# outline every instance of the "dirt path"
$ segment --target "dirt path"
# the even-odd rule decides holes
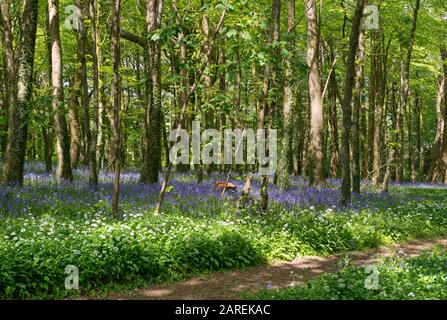
[[[335,272],[338,268],[337,262],[345,258],[349,258],[356,265],[360,266],[376,262],[385,256],[396,255],[418,256],[423,250],[430,250],[437,244],[447,249],[447,239],[434,240],[413,242],[409,244],[399,245],[372,250],[325,257],[312,256],[302,257],[290,262],[278,262],[268,265],[226,272],[220,272],[175,283],[151,286],[147,288],[134,290],[129,292],[117,293],[95,298],[96,299],[123,299],[127,300],[164,299],[193,300],[234,299],[240,299],[240,292],[255,292],[263,288],[270,288],[275,289],[284,288],[292,284],[298,285],[324,273]]]

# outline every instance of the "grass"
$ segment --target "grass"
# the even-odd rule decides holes
[[[60,298],[146,285],[150,283],[168,282],[210,272],[254,266],[276,260],[290,260],[303,255],[323,255],[375,247],[398,242],[437,237],[447,234],[447,202],[441,201],[447,194],[447,190],[401,186],[392,187],[393,196],[365,195],[364,207],[341,210],[333,206],[304,206],[273,199],[266,214],[260,216],[255,205],[241,211],[236,209],[232,197],[219,202],[218,195],[204,194],[208,188],[207,183],[202,188],[190,183],[174,184],[162,216],[154,216],[148,203],[152,201],[159,186],[143,187],[130,178],[123,183],[122,220],[115,220],[110,215],[107,184],[94,194],[81,184],[56,187],[50,182],[37,179],[28,179],[24,190],[0,190],[7,194],[0,219],[0,299],[25,299]],[[65,290],[66,265],[74,265],[79,269],[80,291]]]
[[[246,295],[246,297],[253,299],[304,300],[430,300],[447,299],[447,251],[439,249],[431,251],[414,258],[399,257],[389,258],[384,262],[367,269],[358,267],[346,267],[334,274],[326,274],[318,278],[311,280],[305,285],[274,291],[263,290],[255,295]],[[376,274],[377,278],[373,279]]]

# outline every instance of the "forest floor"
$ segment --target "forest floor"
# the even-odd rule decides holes
[[[263,265],[246,269],[215,273],[178,282],[167,284],[150,286],[146,288],[94,297],[84,297],[80,299],[134,300],[164,299],[169,300],[221,300],[241,299],[241,293],[255,293],[262,289],[280,289],[303,284],[309,280],[323,274],[336,272],[345,261],[350,261],[353,265],[362,266],[377,263],[386,257],[397,256],[413,257],[420,255],[423,251],[430,250],[437,246],[447,249],[447,239],[443,238],[433,240],[419,241],[364,251],[347,253],[323,257],[319,256],[310,256],[302,257],[290,262],[279,261],[269,265]]]

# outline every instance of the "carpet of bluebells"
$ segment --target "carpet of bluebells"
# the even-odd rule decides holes
[[[256,294],[242,294],[247,298],[251,299],[306,300],[434,300],[447,300],[447,251],[437,248],[431,252],[426,252],[417,257],[409,258],[403,254],[396,257],[386,259],[384,262],[368,267],[359,267],[347,265],[342,267],[340,271],[333,274],[326,274],[318,278],[309,281],[306,285],[294,286],[292,280],[289,288],[280,290],[269,290],[265,289]],[[376,274],[375,279],[370,278],[373,270]]]
[[[25,184],[21,189],[0,187],[0,298],[58,298],[141,286],[153,283],[172,281],[208,272],[252,266],[280,259],[291,260],[301,255],[316,254],[322,255],[375,247],[392,243],[439,236],[447,234],[447,190],[443,185],[423,184],[396,184],[391,186],[389,194],[382,194],[368,185],[361,194],[354,195],[352,205],[348,208],[340,207],[339,180],[328,180],[325,188],[310,188],[305,178],[291,177],[291,188],[282,192],[272,185],[269,190],[270,207],[267,213],[260,214],[255,201],[242,211],[234,205],[243,184],[243,177],[231,177],[238,191],[228,193],[220,200],[220,192],[213,189],[214,181],[225,179],[224,175],[214,174],[198,185],[193,174],[175,174],[169,188],[161,216],[155,216],[153,210],[161,185],[145,185],[138,183],[139,173],[130,171],[122,173],[120,212],[123,219],[114,219],[110,214],[113,175],[102,173],[97,190],[89,189],[86,170],[75,170],[75,182],[57,186],[53,174],[47,174],[40,163],[27,164]],[[66,265],[75,265],[79,270],[79,291],[65,290]],[[255,200],[259,193],[259,181],[255,178],[252,196]]]

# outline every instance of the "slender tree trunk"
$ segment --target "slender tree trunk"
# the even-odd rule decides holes
[[[160,41],[149,41],[148,45],[149,51],[149,58],[151,59],[149,76],[151,77],[152,91],[151,95],[152,99],[151,103],[148,107],[149,114],[148,115],[149,141],[147,153],[148,164],[149,166],[147,182],[152,183],[158,183],[160,170],[161,148],[161,115],[162,111],[161,88],[161,56]],[[149,0],[147,4],[147,31],[148,34],[161,27],[161,19],[163,4],[163,0]]]
[[[406,59],[403,63],[402,67],[401,84],[401,111],[404,112],[410,111],[408,106],[408,102],[410,93],[410,66],[413,48],[415,35],[417,26],[417,20],[420,7],[420,0],[416,0],[413,15],[413,19],[412,26],[409,37],[409,42],[408,46]],[[411,115],[408,119],[409,139],[409,170],[410,178],[413,179],[413,149],[411,141],[412,141],[412,132]],[[401,43],[401,49],[403,46]],[[409,114],[410,112],[406,113]],[[403,128],[400,129],[403,130]]]
[[[385,94],[383,85],[384,79],[382,58],[383,44],[380,38],[380,31],[378,30],[374,32],[375,45],[374,49],[375,61],[374,65],[376,82],[376,94],[374,112],[373,138],[372,181],[372,185],[378,186],[380,182],[382,159],[382,140],[381,142],[383,120],[384,98]]]
[[[114,0],[112,4],[112,65],[113,73],[112,90],[111,90],[113,102],[113,116],[111,120],[112,125],[113,145],[113,156],[114,172],[115,176],[114,181],[114,189],[112,201],[112,210],[113,214],[117,219],[119,216],[119,204],[120,182],[120,172],[121,168],[120,153],[120,114],[121,105],[120,76],[119,72],[121,60],[120,43],[120,20],[121,0]]]
[[[415,171],[414,154],[414,144],[413,123],[413,118],[412,114],[414,111],[414,105],[409,104],[408,107],[407,117],[408,135],[408,167],[409,177],[413,183],[414,182],[416,181]]]
[[[378,82],[377,81],[377,48],[377,33],[372,31],[370,40],[371,46],[371,52],[370,73],[369,80],[368,103],[368,128],[367,137],[365,161],[364,170],[364,177],[368,179],[373,172],[374,139],[374,134],[376,103]]]
[[[270,115],[269,125],[271,128],[274,117],[274,105],[269,108],[269,92],[270,70],[271,66],[267,63],[265,67],[264,74],[262,97],[261,103],[262,107],[258,122],[258,129],[264,129],[265,125],[265,117]],[[270,46],[279,44],[280,36],[280,22],[281,4],[281,0],[272,0],[272,25],[270,26],[269,37],[269,44]],[[262,212],[267,211],[268,205],[268,189],[269,175],[263,175],[261,179],[260,202],[260,208]],[[273,78],[276,83],[277,73],[276,66],[273,69]],[[278,54],[276,51],[275,54],[274,61],[278,61]],[[265,135],[266,141],[268,141],[269,136],[267,132]],[[267,156],[269,152],[267,144],[266,152]]]
[[[13,79],[17,80],[17,92],[15,92],[15,82],[9,82],[9,86],[14,88],[7,94],[11,95],[9,99],[8,131],[6,151],[2,171],[2,182],[11,185],[23,185],[25,153],[26,155],[26,142],[28,130],[28,123],[30,108],[30,102],[32,97],[33,81],[34,58],[38,15],[38,0],[25,0],[23,3],[23,17],[21,23],[20,41],[18,50],[17,63],[17,78],[10,74],[14,70],[14,65],[10,65],[14,60],[12,49],[12,36],[9,21],[4,20],[9,18],[7,14],[8,8],[8,1],[4,1],[1,5],[2,19],[5,36],[5,44],[7,55],[8,80]]]
[[[447,176],[446,172],[447,168],[447,81],[444,81],[444,118],[443,120],[444,124],[442,139],[442,153],[443,169],[442,171],[444,184],[447,184]],[[444,44],[440,46],[441,56],[443,63],[443,69],[444,79],[447,79],[447,50]]]
[[[391,134],[392,140],[393,145],[389,145],[388,148],[389,155],[387,160],[386,169],[382,184],[382,192],[387,193],[389,189],[389,184],[391,177],[392,171],[395,166],[396,156],[397,150],[396,146],[399,140],[398,131],[398,108],[396,96],[396,84],[393,82],[391,90],[391,103],[392,111],[391,109],[392,117],[392,130]]]
[[[43,117],[47,119],[48,123],[45,123],[41,126],[44,139],[45,148],[44,155],[46,171],[48,173],[52,172],[53,141],[54,139],[54,129],[52,113],[52,106],[48,105],[43,111]],[[52,91],[51,84],[50,86],[52,71],[52,67],[51,46],[52,46],[50,33],[49,20],[49,15],[48,6],[45,6],[45,30],[46,28],[45,36],[47,51],[47,59],[48,75],[45,81],[45,86],[47,89],[47,94],[51,95]]]
[[[405,111],[403,108],[402,99],[402,84],[404,81],[404,70],[403,72],[404,65],[403,58],[402,49],[401,47],[400,60],[400,101],[398,115],[398,122],[397,120],[399,135],[399,141],[396,165],[397,165],[396,172],[396,182],[400,182],[404,180],[404,157],[405,135],[404,121]]]
[[[220,95],[225,96],[226,86],[227,88],[226,79],[226,58],[224,44],[223,39],[221,39],[221,44],[219,48],[219,56],[218,60],[219,68],[219,87],[218,85]],[[226,125],[226,113],[222,110],[220,113],[220,129],[222,136],[223,136]],[[221,170],[226,173],[230,168],[224,164],[223,153],[221,155]]]
[[[15,105],[16,95],[15,85],[6,85],[9,84],[15,84],[15,61],[13,44],[14,42],[13,36],[10,16],[9,9],[9,0],[5,0],[0,3],[0,9],[1,25],[3,30],[2,34],[3,38],[2,41],[2,45],[4,49],[5,57],[4,61],[5,67],[5,75],[4,79],[5,87],[5,131],[5,143],[4,148],[6,153],[7,139],[8,133],[9,111],[10,107]],[[6,180],[3,177],[2,180]],[[3,172],[2,176],[4,176]]]
[[[96,2],[96,0],[90,0],[89,5],[89,17],[91,20],[91,32],[92,42],[91,47],[93,67],[93,83],[92,87],[93,93],[93,109],[92,138],[91,152],[95,152],[96,170],[96,176],[101,165],[100,160],[99,154],[98,143],[101,143],[100,137],[99,133],[101,129],[102,115],[103,106],[101,100],[100,93],[101,93],[100,66],[102,61],[100,47],[99,19],[100,11],[100,2]]]
[[[53,95],[52,108],[54,112],[54,120],[56,129],[57,147],[56,145],[57,161],[56,178],[59,185],[65,180],[70,181],[74,179],[73,178],[70,161],[70,143],[65,115],[63,112],[64,95],[62,73],[62,52],[59,25],[59,0],[48,0],[49,23],[51,40],[52,74],[52,79]]]
[[[352,118],[352,155],[353,159],[352,164],[352,191],[355,193],[360,193],[361,184],[360,149],[360,126],[363,97],[364,83],[364,71],[365,49],[365,32],[364,19],[361,20],[361,28],[359,36],[359,48],[357,54],[357,59],[358,63],[356,69],[356,75],[355,90],[353,111]]]
[[[443,164],[441,155],[442,151],[442,148],[444,121],[442,109],[442,105],[444,98],[444,86],[445,82],[444,73],[443,71],[443,77],[438,87],[438,93],[436,103],[436,107],[437,121],[435,141],[431,153],[431,163],[429,172],[427,180],[433,182],[440,182],[440,178],[443,174]]]
[[[177,13],[176,17],[176,21],[179,26],[182,26],[179,31],[178,35],[179,51],[179,59],[180,65],[179,70],[180,82],[179,80],[178,102],[179,107],[183,105],[188,93],[189,84],[190,80],[189,72],[187,67],[188,51],[187,52],[186,38],[180,18],[180,17]],[[177,165],[176,170],[179,172],[187,172],[190,166],[189,162],[186,164],[181,163]],[[182,124],[187,131],[190,126],[190,119],[189,114],[186,113],[184,116],[184,120]],[[173,6],[175,11],[177,11],[177,5],[176,1],[173,1]],[[209,54],[211,55],[211,51]]]
[[[418,167],[418,175],[420,179],[424,176],[424,159],[423,136],[423,126],[422,103],[422,99],[419,94],[419,91],[416,91],[415,102],[415,113],[417,117],[417,153],[418,163],[417,161]]]
[[[341,188],[342,196],[342,205],[349,205],[351,198],[351,178],[350,155],[350,139],[351,123],[352,109],[351,104],[352,100],[353,88],[355,77],[356,57],[359,41],[359,37],[361,26],[361,19],[363,14],[364,0],[357,0],[352,24],[347,61],[346,76],[344,84],[344,91],[342,107],[343,115],[342,154],[341,152],[342,172],[342,184]]]
[[[52,140],[51,129],[44,126],[41,127],[43,142],[44,140],[44,153],[45,169],[47,173],[51,172],[52,170]]]
[[[279,178],[278,185],[280,189],[285,189],[290,186],[289,175],[291,167],[291,145],[293,129],[292,122],[291,111],[293,107],[293,88],[292,90],[293,73],[292,66],[293,54],[290,53],[288,57],[285,60],[285,68],[286,66],[284,81],[283,115],[283,136],[281,144],[281,151],[279,168]],[[295,25],[295,0],[287,0],[288,24],[288,28],[287,32],[289,51],[294,53],[294,45],[295,35],[294,31]]]
[[[298,81],[297,86],[296,98],[296,102],[294,110],[295,117],[293,129],[294,138],[293,161],[293,170],[295,175],[303,175],[304,148],[305,132],[307,131],[302,129],[305,128],[303,119],[302,108],[301,81]]]
[[[212,53],[210,49],[210,38],[209,19],[208,12],[205,12],[202,17],[202,24],[201,24],[203,39],[203,48],[206,53],[205,58],[206,69],[204,76],[204,83],[203,104],[205,108],[205,118],[207,129],[210,129],[214,127],[214,112],[210,106],[211,94],[212,90],[211,67],[211,59]],[[200,164],[198,169],[199,171],[198,180],[200,180],[199,184],[203,178],[203,171],[202,164]],[[212,165],[210,164],[207,169],[208,173],[212,170]]]
[[[93,185],[97,185],[98,181],[97,145],[98,145],[99,116],[99,108],[100,104],[99,93],[99,55],[100,55],[98,43],[98,24],[95,4],[96,6],[95,0],[90,0],[88,4],[88,15],[91,22],[91,51],[92,57],[93,79],[92,87],[93,105],[93,118],[91,130],[90,151],[93,162],[91,166],[93,170],[91,173],[89,167],[89,179]]]
[[[329,127],[328,131],[330,140],[329,146],[330,156],[330,176],[334,178],[339,176],[340,161],[339,146],[338,112],[337,107],[338,91],[338,87],[337,83],[335,65],[336,61],[335,54],[335,50],[332,41],[329,44],[329,63],[333,66],[330,72],[329,77],[328,87],[329,109],[328,121]]]
[[[378,31],[383,34],[377,47],[378,51],[378,56],[376,59],[377,89],[376,110],[375,114],[374,137],[373,171],[372,180],[372,184],[378,186],[383,176],[383,155],[385,137],[384,122],[384,117],[386,106],[386,100],[388,72],[388,55],[391,39],[386,47],[383,32]]]
[[[69,99],[68,122],[71,135],[70,136],[70,161],[73,168],[77,168],[79,164],[81,148],[81,130],[79,120],[79,99],[81,83],[81,77],[80,70],[77,70],[71,85],[69,89]]]
[[[258,120],[258,129],[264,129],[266,117],[269,113],[269,84],[271,73],[271,67],[269,63],[266,63],[264,69],[264,73],[262,85],[262,94],[259,103],[261,107]],[[279,28],[281,1],[279,0],[272,0],[272,21],[270,25],[268,36],[268,43],[270,47],[275,41],[279,39]],[[269,176],[264,174],[261,178],[260,203],[260,210],[264,213],[268,207],[268,186]],[[252,183],[252,172],[249,172],[245,184],[240,200],[240,206],[244,207],[247,202]],[[264,135],[262,138],[267,141],[269,135]],[[265,151],[268,155],[268,150]],[[258,134],[257,138],[260,138]]]
[[[7,97],[6,93],[7,89],[5,84],[8,83],[6,73],[7,68],[4,62],[4,47],[2,42],[2,46],[0,48],[0,62],[1,66],[0,71],[0,82],[1,80],[0,89],[0,120],[1,118],[0,127],[0,157],[3,161],[6,148],[7,138],[7,129],[8,131],[7,118],[8,111],[7,102]],[[0,21],[0,26],[2,25]],[[1,10],[0,13],[1,16]]]
[[[80,63],[81,89],[82,87],[81,98],[84,114],[84,131],[86,158],[89,170],[89,185],[94,188],[98,183],[96,163],[96,143],[92,136],[90,125],[90,101],[88,89],[88,80],[86,56],[87,52],[87,33],[85,29],[84,20],[85,14],[84,12],[86,8],[84,8],[81,0],[76,0],[76,4],[82,15],[77,24],[78,28],[77,32],[78,38],[78,51]],[[94,68],[97,68],[97,61],[94,61]],[[96,50],[95,46],[92,51]],[[96,51],[94,55],[96,56]]]
[[[312,144],[313,166],[314,170],[312,180],[312,184],[317,185],[324,183],[323,158],[323,129],[324,125],[323,112],[323,104],[320,73],[318,65],[320,56],[319,47],[319,34],[317,13],[316,6],[316,0],[306,0],[306,4],[305,9],[307,13],[307,61],[309,69],[309,92],[311,115],[311,138]]]

